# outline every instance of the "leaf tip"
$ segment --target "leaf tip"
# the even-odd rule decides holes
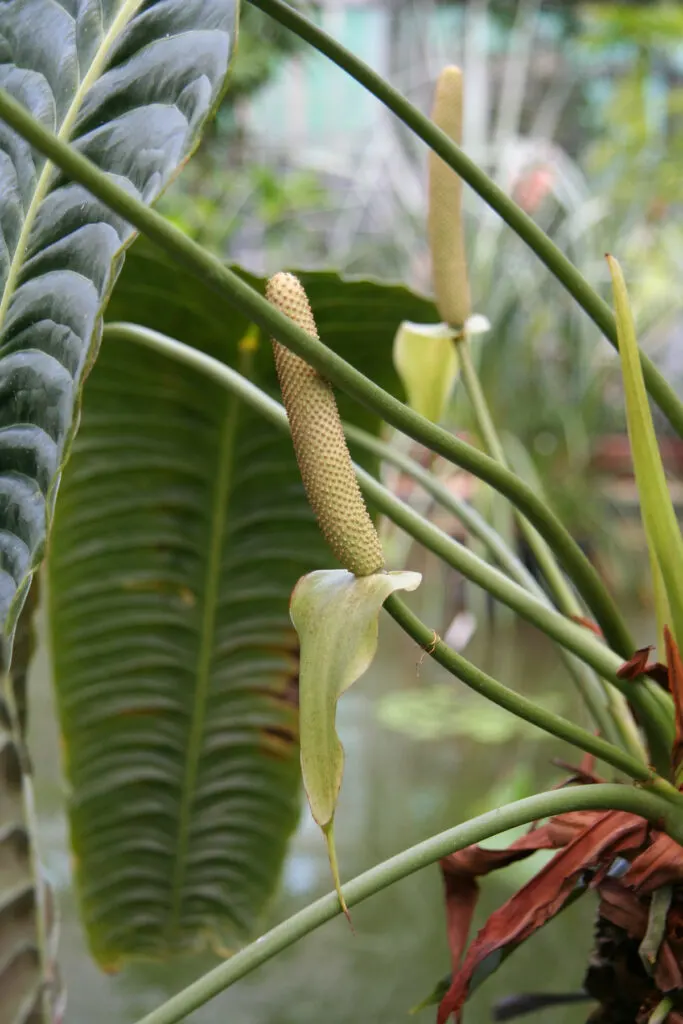
[[[321,827],[326,841],[328,856],[334,884],[341,908],[351,927],[352,931],[354,930],[349,910],[344,896],[342,891],[338,865],[334,835],[334,818]]]

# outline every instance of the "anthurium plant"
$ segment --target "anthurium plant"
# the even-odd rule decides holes
[[[651,401],[683,438],[683,402],[640,348],[618,259],[609,255],[613,310],[547,236],[460,148],[464,78],[456,67],[443,69],[430,118],[284,0],[248,0],[280,26],[346,70],[429,148],[428,221],[435,303],[400,286],[283,269],[267,282],[225,265],[153,209],[152,203],[190,156],[226,88],[240,11],[238,0],[121,0],[62,5],[46,0],[16,0],[0,10],[3,57],[0,73],[0,410],[0,866],[0,1018],[4,1024],[51,1024],[68,1019],[68,996],[59,977],[55,900],[40,866],[25,728],[31,695],[25,692],[39,569],[45,563],[50,644],[68,790],[67,806],[81,918],[93,956],[104,969],[208,947],[225,960],[137,1023],[174,1024],[326,921],[417,870],[442,865],[452,969],[433,994],[438,1022],[461,1018],[470,995],[500,962],[577,898],[598,894],[598,930],[583,990],[568,997],[521,993],[499,1009],[502,1021],[567,998],[590,1000],[593,1021],[683,1021],[681,866],[683,862],[683,543],[653,427]],[[486,344],[486,309],[472,311],[461,203],[465,184],[475,191],[537,255],[620,355],[629,434],[656,601],[657,633],[650,648],[637,651],[622,613],[604,580],[545,500],[511,469],[477,372],[477,345]],[[337,703],[371,663],[385,612],[453,679],[577,750],[577,766],[565,784],[459,822],[347,882],[334,844],[334,819],[345,760],[335,723]],[[379,515],[556,643],[592,723],[585,729],[491,677],[453,648],[398,595],[416,590],[421,576],[387,560],[376,524]],[[335,890],[254,940],[298,820],[301,783],[327,846]],[[543,577],[532,577],[503,535],[444,485],[437,468],[446,461],[481,481],[514,516]],[[543,848],[554,858],[468,941],[480,877]],[[454,539],[381,482],[383,465],[396,466],[460,523],[479,551]],[[443,424],[454,387],[470,401],[477,434],[467,442]],[[524,824],[531,829],[506,849],[481,848],[482,841]],[[395,441],[406,437],[424,448],[421,462]]]

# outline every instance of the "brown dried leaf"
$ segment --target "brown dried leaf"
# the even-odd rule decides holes
[[[602,639],[603,633],[599,626],[593,621],[585,617],[577,615],[573,615],[569,617],[576,623],[588,629]]]
[[[650,832],[650,841],[645,849],[636,857],[623,881],[630,888],[639,894],[646,895],[666,885],[674,885],[683,883],[683,850],[675,841],[663,832],[654,831]]]
[[[500,850],[487,849],[477,846],[468,847],[441,860],[441,867],[445,886],[447,931],[454,973],[458,970],[467,939],[479,892],[479,888],[476,879],[523,859],[543,848],[547,848],[541,828],[526,834],[506,849]]]
[[[564,847],[538,874],[490,917],[470,947],[460,970],[455,971],[451,986],[439,1007],[438,1024],[444,1024],[454,1013],[457,1019],[467,996],[470,981],[475,968],[492,953],[511,944],[520,944],[560,911],[567,901],[583,871],[589,868],[602,867],[607,870],[615,856],[642,848],[647,838],[649,824],[636,816],[621,811],[599,812],[585,811],[559,816],[537,830],[524,836],[509,852],[519,851],[521,842],[523,851]],[[452,948],[454,967],[459,963],[463,945],[464,917],[448,923],[456,946]],[[469,853],[472,860],[462,859],[462,866],[470,869],[466,876],[470,885],[474,884],[472,870],[484,865],[481,854]],[[499,857],[497,866],[502,866],[504,859]],[[471,920],[470,902],[467,928]]]
[[[634,680],[645,674],[647,670],[649,656],[653,648],[651,645],[637,650],[631,658],[627,661],[617,670],[616,674],[618,678],[628,680]]]
[[[674,743],[672,751],[672,764],[675,777],[683,756],[683,663],[677,645],[667,625],[663,627],[667,658],[669,686],[673,698],[675,710],[675,720],[676,726]]]

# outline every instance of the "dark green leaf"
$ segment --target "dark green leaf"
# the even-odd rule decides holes
[[[9,670],[14,633],[35,569],[42,557],[60,475],[77,423],[82,383],[95,358],[101,331],[101,315],[133,231],[79,186],[69,183],[4,124],[0,128],[0,759],[0,1018],[12,1024],[37,1024],[57,1016],[59,995],[53,974],[53,940],[49,891],[35,874],[36,860],[30,848],[32,827],[29,765],[23,742],[26,668],[30,651],[29,632],[18,639],[18,656]],[[0,6],[0,84],[45,124],[148,202],[156,198],[197,142],[199,131],[221,94],[236,26],[237,0],[5,0]]]
[[[236,366],[238,342],[248,330],[249,322],[226,301],[221,299],[155,250],[146,240],[140,238],[130,252],[107,310],[107,321],[125,320],[151,327]],[[392,364],[393,338],[402,318],[422,323],[438,322],[438,315],[432,302],[400,286],[362,279],[342,279],[335,272],[312,272],[295,270],[310,300],[321,337],[325,343],[386,389],[404,398],[403,390]],[[254,353],[254,372],[261,387],[279,397],[279,389],[269,342],[265,340]],[[379,419],[340,391],[336,395],[342,419],[374,431],[379,430]],[[256,289],[265,292],[265,280],[240,270],[241,276]]]
[[[296,639],[287,613],[290,593],[301,574],[330,564],[330,556],[306,502],[289,439],[238,403],[210,379],[162,355],[118,339],[106,342],[86,388],[82,424],[60,493],[49,561],[53,652],[71,798],[70,813],[82,909],[93,952],[105,964],[193,945],[231,946],[252,931],[275,885],[299,805]],[[270,391],[277,389],[271,349],[239,315],[139,243],[132,250],[108,311],[112,318],[133,320],[193,343],[247,373]],[[391,345],[401,318],[428,319],[432,306],[404,290],[322,274],[302,274],[323,339],[392,389]],[[373,428],[375,419],[341,401],[347,417]]]
[[[81,385],[98,347],[100,314],[119,269],[121,248],[132,238],[132,230],[79,186],[65,181],[14,132],[0,124],[0,514],[0,626],[4,640],[1,655],[7,663],[13,629],[34,568],[42,554],[60,469],[74,432]],[[220,95],[227,69],[236,20],[236,0],[84,0],[78,3],[49,0],[9,0],[0,6],[0,85],[27,106],[35,116],[146,201],[153,201],[196,143],[199,130]]]

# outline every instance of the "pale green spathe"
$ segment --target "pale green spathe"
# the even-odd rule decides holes
[[[293,591],[290,606],[290,615],[299,637],[301,651],[299,689],[301,762],[304,785],[312,815],[325,834],[334,881],[343,906],[332,831],[333,819],[343,776],[344,751],[335,729],[337,699],[370,667],[377,648],[379,610],[387,597],[397,590],[415,590],[421,581],[421,574],[413,572],[382,572],[358,578],[346,570],[317,570],[301,578]]]
[[[386,598],[397,590],[415,590],[421,581],[421,574],[413,572],[383,572],[359,578],[345,570],[317,570],[301,578],[293,591],[290,608],[290,615],[299,637],[301,648],[300,679],[299,685],[301,761],[304,784],[314,819],[321,827],[328,824],[334,813],[343,775],[343,750],[335,729],[336,706],[339,698],[370,666],[377,648],[379,610]]]
[[[446,324],[420,324],[404,321],[399,327],[394,342],[393,357],[395,367],[406,392],[407,401],[411,408],[436,424],[441,421],[458,375],[458,359],[452,329]]]

